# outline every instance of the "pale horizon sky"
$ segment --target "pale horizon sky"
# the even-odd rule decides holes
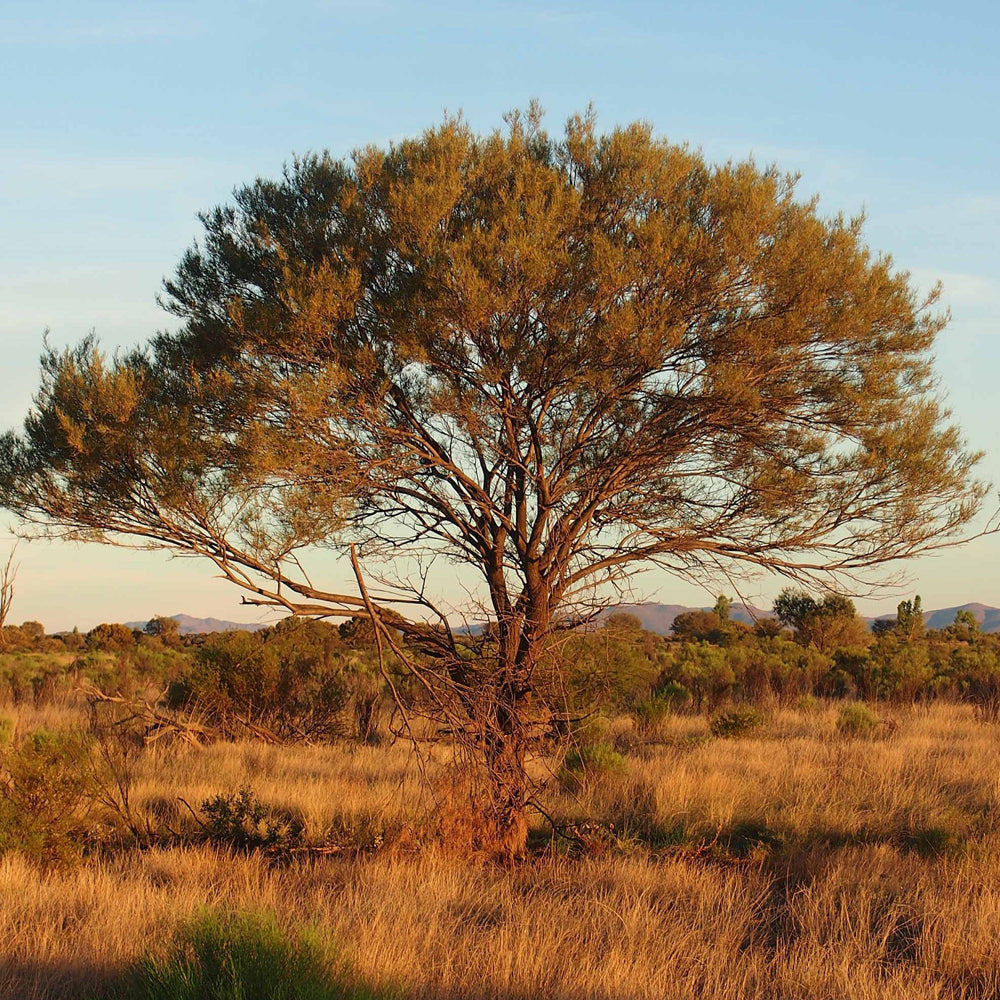
[[[7,0],[0,11],[0,344],[0,429],[20,424],[36,387],[43,330],[58,345],[74,343],[93,328],[107,349],[140,343],[170,322],[154,304],[160,284],[198,233],[197,216],[257,176],[275,176],[292,154],[327,148],[335,155],[419,131],[460,108],[475,129],[491,130],[506,110],[539,99],[551,130],[593,101],[601,128],[637,119],[649,120],[660,135],[698,147],[712,160],[753,157],[801,174],[801,196],[818,193],[824,212],[867,213],[866,238],[927,288],[940,278],[953,317],[936,350],[942,386],[972,448],[986,451],[980,476],[1000,487],[997,375],[1000,370],[1000,132],[995,125],[1000,93],[1000,11],[990,3],[841,2],[835,5],[641,2],[532,4],[336,0],[161,2]],[[10,621],[40,620],[51,630],[179,613],[244,621],[258,618],[207,564],[97,547],[33,542],[19,546],[20,573]],[[976,601],[1000,606],[999,536],[900,568],[911,578],[902,594],[921,593],[925,609]],[[650,573],[639,582],[645,596],[664,603],[712,604],[711,593]],[[763,579],[742,591],[748,600],[767,607],[782,583]],[[857,602],[864,613],[891,612],[901,594]],[[348,573],[324,558],[332,583],[347,583]],[[5,555],[10,515],[0,515],[0,555]]]

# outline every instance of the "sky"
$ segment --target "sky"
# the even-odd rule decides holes
[[[822,212],[867,213],[866,240],[926,288],[941,279],[952,320],[936,347],[942,386],[971,447],[986,451],[979,475],[1000,487],[997,374],[1000,370],[1000,59],[1000,7],[990,3],[778,2],[451,3],[339,0],[125,2],[3,0],[0,20],[0,430],[21,424],[36,386],[43,332],[57,345],[73,344],[93,329],[107,349],[140,343],[172,323],[156,306],[156,293],[198,231],[197,216],[257,176],[275,176],[293,154],[328,148],[335,156],[418,132],[458,109],[478,131],[500,126],[503,112],[539,99],[551,130],[592,102],[601,128],[643,118],[663,137],[701,149],[710,160],[753,157],[800,174],[801,195],[819,194]],[[95,546],[34,542],[18,546],[20,568],[10,621],[40,620],[51,630],[177,613],[254,621],[236,591],[199,562]],[[1000,606],[1000,535],[906,566],[905,592],[922,594],[925,609],[977,601]],[[638,583],[645,597],[666,603],[712,604],[710,593],[652,572]],[[747,598],[766,607],[782,584],[764,578],[740,587]],[[864,612],[892,611],[903,590],[857,602]],[[13,519],[0,513],[0,556],[9,548]],[[326,559],[322,566],[336,582],[348,580],[343,568]]]

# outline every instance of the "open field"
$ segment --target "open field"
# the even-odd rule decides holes
[[[188,837],[188,842],[92,855],[79,866],[42,873],[15,852],[0,859],[0,982],[7,997],[86,997],[112,988],[135,959],[166,950],[172,933],[205,908],[271,912],[288,929],[312,924],[348,967],[348,977],[379,995],[407,997],[984,998],[1000,994],[1000,733],[964,707],[941,705],[888,712],[896,726],[871,739],[848,739],[836,732],[837,706],[776,714],[756,739],[708,739],[704,719],[682,715],[641,736],[621,719],[604,735],[626,758],[591,775],[581,790],[566,790],[553,780],[545,800],[552,815],[565,824],[588,816],[594,825],[577,830],[587,847],[547,838],[547,826],[537,818],[532,860],[508,870],[446,849],[435,841],[408,748],[284,748],[245,743],[151,749],[138,761],[133,793],[138,809]],[[197,827],[178,799],[194,804],[244,786],[304,824],[304,842],[341,845],[342,854],[293,856],[280,862],[261,854],[233,854],[196,840]],[[18,727],[37,723],[24,708]]]

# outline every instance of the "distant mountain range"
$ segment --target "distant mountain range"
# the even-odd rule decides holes
[[[712,608],[696,608],[672,604],[644,603],[632,605],[622,605],[612,610],[633,615],[639,619],[647,630],[660,634],[668,634],[675,618],[681,613],[698,610],[710,611]],[[927,628],[940,629],[952,624],[959,610],[970,610],[984,632],[1000,632],[1000,609],[976,602],[959,606],[923,612],[924,621]],[[773,617],[771,611],[749,605],[734,603],[730,609],[730,617],[734,620],[750,624],[763,618]],[[894,613],[864,618],[870,625],[875,621],[895,618]]]
[[[168,616],[179,623],[179,632],[183,635],[225,631],[257,631],[269,626],[259,623],[240,623],[210,618],[198,618],[183,614]],[[148,622],[127,622],[127,627],[138,630],[143,630]]]
[[[641,621],[644,628],[658,634],[669,634],[674,619],[681,613],[698,610],[710,611],[712,608],[697,608],[675,604],[644,603],[619,606],[609,610],[608,614],[619,612],[633,615]],[[952,624],[959,610],[970,610],[983,631],[989,633],[1000,632],[1000,609],[976,602],[953,607],[924,612],[924,620],[927,628],[940,629]],[[183,614],[170,616],[179,623],[181,635],[225,631],[256,631],[269,626],[261,623],[241,623],[209,618],[197,618]],[[773,617],[769,610],[735,602],[730,609],[730,618],[749,624],[764,618]],[[878,620],[892,619],[896,616],[890,614],[864,618],[870,624]],[[128,622],[127,627],[142,630],[147,622]]]

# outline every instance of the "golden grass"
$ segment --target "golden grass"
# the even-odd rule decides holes
[[[632,748],[627,776],[597,782],[580,798],[553,790],[550,804],[563,818],[615,815],[618,841],[606,837],[607,853],[580,860],[552,851],[510,871],[425,849],[296,861],[278,868],[261,857],[234,857],[203,846],[124,853],[69,872],[41,874],[13,854],[0,860],[0,993],[14,997],[92,996],[134,957],[162,947],[171,930],[204,905],[272,910],[288,925],[314,923],[335,942],[361,981],[415,998],[712,998],[957,1000],[1000,996],[1000,733],[959,706],[894,712],[898,729],[892,739],[849,741],[836,735],[834,708],[813,714],[777,713],[760,739],[698,741],[704,720],[672,719],[652,742]],[[295,749],[229,743],[204,749],[154,750],[143,759],[136,792],[149,805],[181,796],[194,803],[249,783],[265,801],[299,812],[313,837],[358,822],[402,823],[420,812],[420,787],[405,747]],[[634,831],[660,834],[651,849]]]

